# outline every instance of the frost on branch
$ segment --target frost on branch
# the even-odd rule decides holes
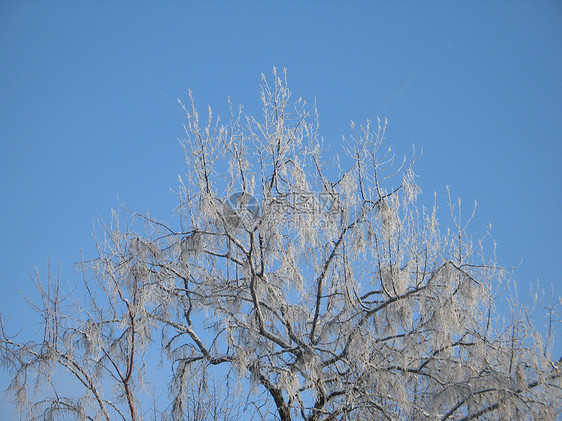
[[[264,77],[261,88],[262,116],[249,118],[231,105],[228,124],[214,118],[210,108],[204,124],[193,101],[184,108],[188,117],[184,145],[187,171],[180,179],[177,225],[125,211],[129,228],[140,222],[144,229],[122,228],[118,214],[99,240],[99,258],[84,264],[86,300],[76,299],[72,318],[51,304],[68,300],[43,289],[44,305],[37,308],[49,333],[43,342],[15,343],[4,330],[2,343],[3,361],[13,374],[12,388],[25,409],[32,411],[57,405],[105,419],[117,413],[126,419],[139,419],[148,411],[141,412],[145,352],[160,345],[162,358],[170,364],[169,404],[156,410],[165,419],[374,419],[553,419],[561,412],[560,365],[548,351],[555,331],[556,309],[551,307],[549,337],[538,336],[526,311],[513,305],[512,322],[501,322],[494,309],[494,294],[500,282],[506,282],[506,271],[487,258],[482,245],[471,238],[459,206],[450,202],[453,228],[442,233],[437,220],[437,205],[429,210],[415,206],[419,190],[411,160],[400,163],[382,146],[387,123],[379,120],[352,126],[351,134],[343,139],[346,156],[330,155],[319,134],[316,109],[290,96],[285,75],[274,72],[272,81]],[[58,398],[38,405],[27,400],[28,374],[47,379],[53,367],[63,367],[83,385],[84,396],[74,401]],[[228,406],[236,394],[241,404]],[[112,391],[104,387],[113,381]]]

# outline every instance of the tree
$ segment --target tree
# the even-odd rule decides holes
[[[511,322],[501,322],[494,308],[497,284],[508,280],[508,272],[486,257],[484,239],[472,240],[458,203],[449,202],[454,229],[440,232],[436,205],[428,211],[415,205],[419,190],[412,167],[415,159],[396,165],[392,156],[381,149],[387,122],[375,121],[352,127],[352,135],[342,140],[346,155],[327,161],[315,109],[301,100],[292,102],[284,74],[274,73],[271,85],[264,76],[261,91],[263,118],[246,117],[232,106],[228,125],[214,119],[209,108],[208,122],[203,126],[194,103],[184,108],[188,121],[184,143],[188,175],[180,180],[177,227],[125,209],[97,238],[99,257],[81,264],[85,274],[82,287],[61,294],[60,282],[50,277],[45,285],[38,282],[42,303],[34,308],[43,316],[44,340],[19,343],[9,336],[2,322],[2,361],[12,374],[11,389],[22,409],[33,416],[46,417],[64,412],[86,419],[137,419],[155,417],[178,419],[236,419],[251,412],[254,418],[287,420],[374,419],[466,420],[475,419],[554,419],[561,411],[561,363],[549,354],[554,330],[544,339],[535,331],[527,308],[514,305]],[[155,401],[152,414],[144,407],[139,396],[146,388],[146,354],[157,347],[171,368],[168,405]],[[64,396],[56,391],[55,368],[72,374],[84,391],[79,397]],[[27,396],[34,386],[53,384],[52,395],[43,390],[32,404]],[[554,307],[550,310],[552,325],[556,320]]]

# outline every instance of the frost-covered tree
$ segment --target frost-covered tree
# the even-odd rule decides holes
[[[12,372],[12,388],[22,409],[42,418],[62,411],[86,419],[232,419],[251,416],[255,419],[368,420],[554,419],[561,413],[561,363],[549,354],[557,315],[550,309],[551,332],[542,338],[533,327],[528,309],[513,304],[510,317],[498,318],[494,304],[496,287],[507,282],[509,274],[486,255],[483,239],[473,240],[461,215],[460,202],[450,204],[453,228],[440,232],[436,206],[428,210],[416,206],[417,187],[411,161],[398,165],[382,146],[386,125],[379,120],[352,127],[351,135],[341,141],[346,155],[328,154],[318,131],[316,110],[300,100],[292,102],[284,74],[274,73],[271,83],[264,77],[261,92],[263,117],[247,117],[232,107],[228,124],[214,119],[210,109],[205,124],[194,105],[184,107],[187,117],[185,148],[188,173],[180,181],[176,225],[125,210],[96,237],[100,256],[83,264],[84,285],[64,294],[56,281],[39,284],[43,303],[35,307],[44,319],[44,340],[18,343],[2,325],[2,363]],[[155,399],[150,412],[141,401],[148,384],[146,355],[157,347],[169,368],[169,400]],[[56,389],[55,368],[76,378],[84,393],[62,394]]]

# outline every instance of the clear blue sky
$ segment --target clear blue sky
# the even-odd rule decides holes
[[[473,230],[482,232],[491,221],[500,264],[520,267],[515,274],[521,297],[526,297],[531,282],[554,287],[554,297],[562,294],[561,261],[562,46],[562,3],[558,1],[430,2],[321,1],[109,2],[0,2],[0,216],[1,241],[0,312],[10,315],[14,329],[30,318],[16,289],[29,294],[33,289],[28,273],[36,267],[45,275],[48,261],[61,261],[64,280],[78,277],[72,266],[81,255],[93,256],[92,221],[98,218],[109,219],[111,209],[119,207],[117,197],[129,207],[170,221],[176,198],[168,190],[177,186],[177,175],[184,172],[182,150],[176,138],[183,136],[183,117],[147,78],[147,74],[168,96],[185,100],[191,88],[202,111],[209,104],[224,115],[227,96],[251,113],[258,113],[260,73],[271,74],[272,67],[287,68],[289,84],[295,96],[317,101],[320,117],[320,132],[336,152],[342,135],[349,133],[349,122],[372,117],[413,75],[418,77],[380,114],[390,120],[387,141],[400,155],[410,153],[412,143],[424,153],[415,168],[427,203],[437,190],[442,208],[446,208],[446,184],[469,207],[476,198],[479,205]]]

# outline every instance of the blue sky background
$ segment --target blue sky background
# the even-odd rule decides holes
[[[349,120],[360,122],[371,117],[412,77],[416,79],[380,113],[389,120],[387,142],[399,155],[410,154],[412,143],[424,152],[415,167],[426,203],[431,203],[433,190],[438,192],[441,208],[446,209],[446,184],[469,208],[476,198],[479,208],[472,230],[482,232],[491,221],[500,264],[520,267],[514,275],[523,299],[537,279],[555,299],[562,294],[561,269],[561,244],[562,62],[562,3],[558,1],[433,2],[297,1],[133,2],[0,2],[0,222],[1,238],[0,311],[10,316],[10,326],[35,328],[17,289],[32,295],[33,287],[29,274],[36,266],[44,276],[48,261],[61,261],[63,279],[78,279],[72,264],[80,259],[80,249],[88,257],[94,256],[93,219],[109,220],[111,209],[119,206],[117,197],[130,208],[170,221],[176,201],[169,189],[177,187],[177,175],[184,172],[183,152],[177,139],[183,136],[184,117],[147,78],[146,74],[171,98],[185,100],[191,88],[201,111],[209,104],[219,113],[225,116],[227,96],[250,113],[258,114],[260,73],[270,75],[273,67],[287,68],[289,84],[294,96],[317,102],[320,115],[320,132],[336,154],[343,134],[349,134]],[[7,414],[10,406],[3,403],[0,410]]]

